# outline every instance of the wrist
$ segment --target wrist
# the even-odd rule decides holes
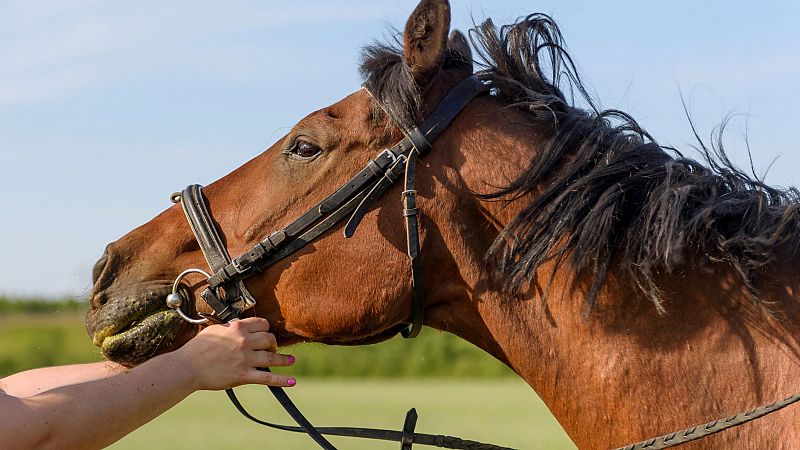
[[[179,389],[184,389],[186,396],[198,390],[202,389],[197,373],[196,367],[194,366],[195,362],[191,360],[183,349],[181,348],[172,352],[160,355],[148,362],[158,365],[158,370],[166,374],[168,373],[170,377],[175,377],[173,381]]]

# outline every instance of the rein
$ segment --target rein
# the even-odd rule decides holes
[[[665,449],[703,438],[757,419],[782,409],[790,405],[800,401],[800,392],[781,400],[725,418],[714,420],[710,422],[663,435],[633,444],[618,448],[613,450],[654,450]]]
[[[382,151],[360,171],[332,194],[285,227],[271,234],[242,255],[232,259],[226,249],[209,211],[200,185],[191,185],[170,197],[174,203],[180,203],[212,273],[199,269],[189,269],[179,274],[166,301],[183,319],[193,324],[222,323],[238,320],[241,313],[257,303],[244,284],[245,280],[298,251],[346,218],[344,237],[350,238],[374,203],[396,182],[403,176],[405,188],[402,192],[403,214],[406,224],[407,251],[410,261],[412,285],[412,307],[410,322],[399,330],[404,338],[415,338],[422,328],[424,315],[423,286],[420,252],[418,209],[416,203],[415,177],[417,160],[431,150],[431,144],[473,99],[490,91],[491,87],[473,75],[458,84],[416,129],[404,130],[405,138],[393,147]],[[337,450],[323,435],[328,435],[399,442],[402,450],[411,450],[414,443],[451,449],[506,450],[512,449],[450,436],[414,433],[418,414],[414,408],[408,411],[401,431],[351,427],[315,427],[304,416],[282,388],[270,386],[270,391],[299,426],[292,426],[270,423],[252,416],[243,406],[232,389],[225,389],[230,401],[243,416],[256,423],[275,429],[308,434],[322,449]],[[800,401],[800,393],[783,400],[732,416],[621,447],[614,450],[652,450],[670,448],[714,434],[759,418]],[[190,273],[199,273],[207,279],[208,286],[199,295],[214,310],[214,314],[200,314],[201,318],[193,318],[181,309],[187,295],[180,282]]]

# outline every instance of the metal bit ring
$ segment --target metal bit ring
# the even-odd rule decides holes
[[[211,277],[208,273],[200,269],[187,269],[179,274],[173,284],[172,293],[167,296],[166,300],[167,306],[173,309],[186,321],[193,324],[202,324],[207,322],[210,320],[204,317],[197,320],[189,316],[181,309],[184,299],[183,295],[179,292],[180,282],[188,275],[192,273],[200,274],[207,278],[207,279]]]

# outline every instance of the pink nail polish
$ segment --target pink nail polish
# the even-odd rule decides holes
[[[289,360],[291,364],[294,364],[296,360],[295,356],[289,356]]]
[[[294,386],[296,384],[296,380],[292,378],[293,379],[288,379],[287,383],[289,387],[290,386]]]

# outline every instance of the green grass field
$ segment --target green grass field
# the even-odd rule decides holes
[[[329,346],[314,344],[296,345],[285,351],[298,357],[298,365],[290,370],[293,375],[316,378],[341,377],[382,378],[432,378],[445,377],[492,378],[503,377],[510,378],[515,376],[508,368],[468,343],[452,335],[427,328],[416,340],[405,340],[399,337],[380,344],[356,347]],[[84,328],[82,310],[35,313],[4,313],[0,302],[0,377],[27,369],[44,366],[97,361],[102,358],[98,349],[91,344]]]
[[[575,448],[543,404],[526,384],[516,379],[466,379],[409,380],[386,379],[368,380],[316,380],[300,379],[297,387],[289,390],[293,399],[312,422],[320,426],[361,426],[399,429],[409,407],[416,407],[420,416],[417,427],[418,432],[451,435],[521,449],[543,449],[554,450]],[[153,449],[232,449],[253,448],[288,450],[315,449],[315,444],[308,437],[265,428],[250,422],[239,415],[222,392],[198,392],[179,405],[111,447],[116,450]],[[263,419],[288,424],[290,420],[265,387],[248,386],[237,390],[244,404],[255,415]],[[341,449],[398,449],[400,444],[332,437],[332,443]],[[435,447],[415,446],[420,449]]]
[[[301,345],[285,350],[298,358],[297,367],[280,370],[297,376],[299,385],[288,392],[313,423],[322,426],[357,426],[399,429],[409,408],[416,407],[420,416],[417,428],[419,432],[450,435],[522,449],[537,448],[553,450],[575,448],[532,390],[503,365],[466,342],[448,334],[427,329],[414,341],[395,339],[376,345],[361,347],[330,347],[319,345]],[[223,392],[198,392],[179,405],[111,447],[115,449],[227,449],[258,448],[290,450],[316,448],[308,437],[263,428],[240,417]],[[33,304],[38,310],[21,312],[19,304],[4,305],[0,301],[0,377],[29,368],[101,360],[101,354],[90,342],[83,327],[83,314],[80,309]],[[265,387],[249,386],[237,390],[244,404],[258,417],[287,424],[291,421]],[[343,449],[398,449],[400,444],[333,438],[334,444]]]
[[[98,361],[102,359],[101,351],[92,345],[82,325],[83,318],[82,314],[71,312],[62,314],[34,315],[13,315],[9,317],[0,317],[0,377],[16,372],[37,367]]]

